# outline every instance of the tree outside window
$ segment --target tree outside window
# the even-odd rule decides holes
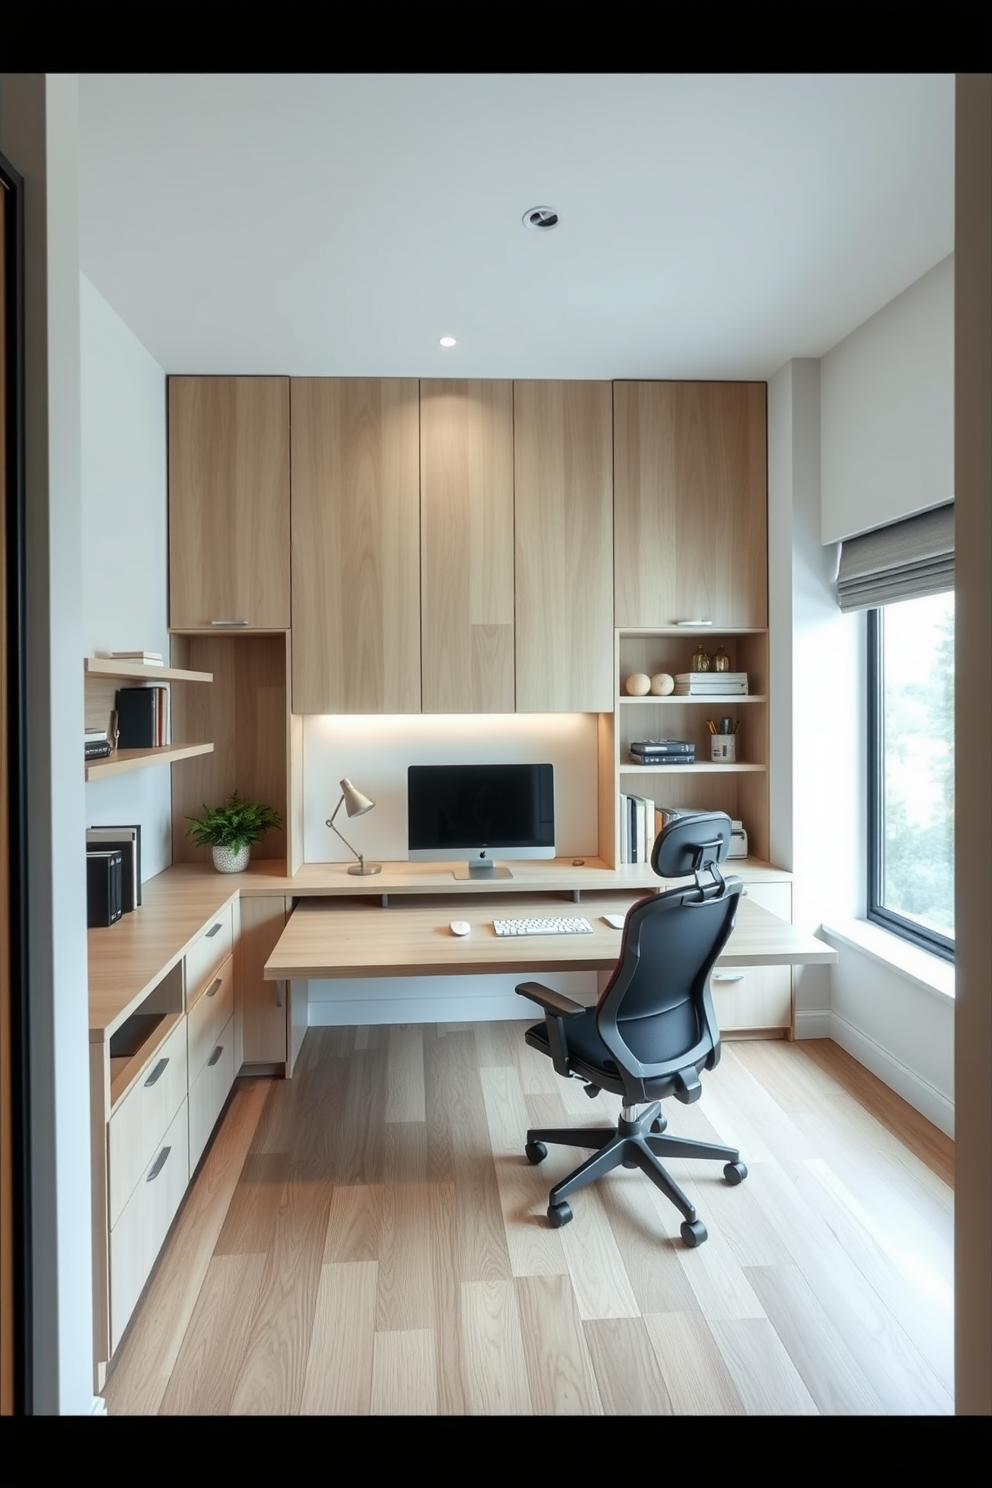
[[[954,598],[952,592],[893,604],[869,613],[869,918],[948,959],[953,959],[954,941]]]

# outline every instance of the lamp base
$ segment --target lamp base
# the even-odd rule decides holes
[[[358,876],[369,876],[379,874],[382,870],[380,864],[357,864],[347,869],[349,875]]]

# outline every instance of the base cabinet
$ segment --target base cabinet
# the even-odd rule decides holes
[[[243,896],[240,904],[241,926],[236,953],[237,981],[243,1028],[243,1061],[245,1066],[279,1064],[286,1064],[288,1059],[288,988],[281,982],[264,981],[264,966],[284,929],[293,900],[279,896]]]
[[[94,1332],[97,1389],[102,1388],[104,1368],[119,1344],[231,1090],[236,1072],[235,1035],[240,1023],[234,995],[233,914],[230,902],[206,922],[179,962],[172,965],[138,1007],[118,1023],[102,1044],[91,1044],[91,1093],[93,1182]]]
[[[110,1352],[115,1351],[187,1188],[189,1179],[188,1144],[188,1105],[185,1097],[155,1151],[153,1156],[110,1234]]]

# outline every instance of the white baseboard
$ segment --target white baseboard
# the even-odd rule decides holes
[[[795,1011],[793,1021],[793,1035],[796,1040],[828,1038],[832,1036],[831,1027],[831,1014],[829,1009],[813,1009],[815,1010]]]
[[[949,1137],[954,1137],[954,1103],[856,1027],[835,1013],[831,1013],[829,1036]]]

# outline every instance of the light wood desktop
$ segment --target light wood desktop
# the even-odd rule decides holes
[[[312,899],[299,903],[264,968],[265,980],[403,975],[414,976],[576,970],[609,971],[616,963],[622,932],[603,923],[602,915],[625,911],[644,891],[615,893],[586,893],[576,905],[570,895],[442,894],[409,897],[387,907],[367,901]],[[824,964],[836,961],[836,952],[827,944],[785,922],[745,897],[741,900],[735,930],[717,964],[724,967]],[[593,933],[497,938],[492,923],[494,917],[545,917],[554,915],[582,915],[593,925]],[[469,935],[457,936],[449,930],[451,920],[465,920],[472,926]]]

